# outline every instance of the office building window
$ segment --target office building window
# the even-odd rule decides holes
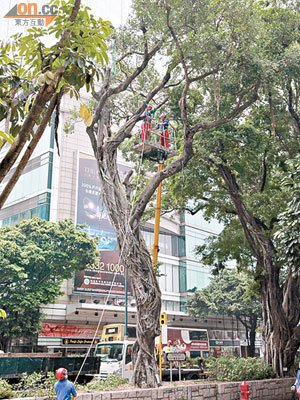
[[[165,311],[180,311],[180,302],[178,301],[162,300],[162,309]]]
[[[163,264],[159,266],[159,275],[160,275],[158,279],[161,291],[163,292],[178,293],[179,291],[179,266],[170,264]]]
[[[159,244],[160,254],[175,256],[175,257],[178,256],[178,243],[179,237],[176,235],[171,234],[164,232],[160,232],[159,237]],[[143,228],[142,233],[148,249],[150,252],[153,245],[154,239],[154,234],[153,230],[147,228]]]

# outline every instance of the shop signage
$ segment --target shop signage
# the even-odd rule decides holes
[[[233,347],[240,346],[240,340],[216,340],[211,340],[213,339],[209,340],[209,343],[211,347],[216,347],[220,346],[227,347]]]
[[[92,339],[86,338],[88,339],[80,338],[63,338],[63,344],[66,345],[89,345],[93,343],[95,345],[101,341],[98,339]]]

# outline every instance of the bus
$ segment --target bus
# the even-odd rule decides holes
[[[119,341],[123,341],[125,337],[125,324],[114,324],[104,325],[101,336],[101,342]],[[135,340],[136,338],[136,327],[132,325],[128,325],[130,326],[127,326],[127,339],[131,340]]]
[[[200,357],[207,358],[209,355],[209,341],[207,329],[186,328],[174,327],[167,327],[167,339],[172,341],[178,352],[186,352],[188,356],[193,358]],[[104,325],[101,336],[101,342],[124,341],[125,337],[125,324],[115,323],[117,324]],[[136,327],[130,324],[127,328],[127,339],[132,341],[136,339]],[[164,348],[168,344],[163,344],[162,348]]]

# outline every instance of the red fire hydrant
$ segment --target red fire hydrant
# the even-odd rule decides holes
[[[245,381],[243,381],[240,386],[241,392],[241,400],[249,400],[249,395],[252,393],[249,390],[249,386],[247,382]]]

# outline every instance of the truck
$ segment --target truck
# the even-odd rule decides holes
[[[97,344],[94,354],[95,358],[100,358],[101,360],[100,373],[93,376],[103,379],[107,379],[108,375],[115,374],[119,375],[128,380],[133,376],[133,368],[131,355],[132,353],[132,347],[135,341],[129,340],[124,340],[122,341],[111,341],[101,342]],[[182,379],[200,379],[206,376],[200,368],[181,368],[180,373]],[[170,380],[171,371],[171,367],[170,363],[165,363],[162,372],[162,380]],[[173,380],[177,380],[179,376],[179,368],[172,368],[172,372]]]
[[[210,351],[208,333],[207,329],[172,327],[166,325],[162,325],[162,337],[166,337],[162,345],[163,350],[167,345],[170,339],[176,346],[176,352],[185,352],[187,356],[193,358],[198,357],[205,358],[209,357]],[[127,339],[131,341],[136,340],[136,327],[133,325],[128,325],[127,330],[127,338],[125,338],[125,325],[120,323],[116,323],[114,324],[110,324],[103,327],[101,338],[101,342],[120,341]],[[156,344],[158,344],[158,336],[157,338]]]
[[[0,355],[0,377],[6,379],[20,378],[25,373],[30,374],[35,372],[47,374],[49,372],[55,372],[58,368],[63,367],[67,369],[70,377],[76,376],[82,365],[84,358],[76,356],[66,357],[61,356],[61,353],[4,353]],[[99,374],[101,358],[92,356],[93,357],[87,357],[85,362],[82,368],[80,376],[88,376],[91,374]]]

